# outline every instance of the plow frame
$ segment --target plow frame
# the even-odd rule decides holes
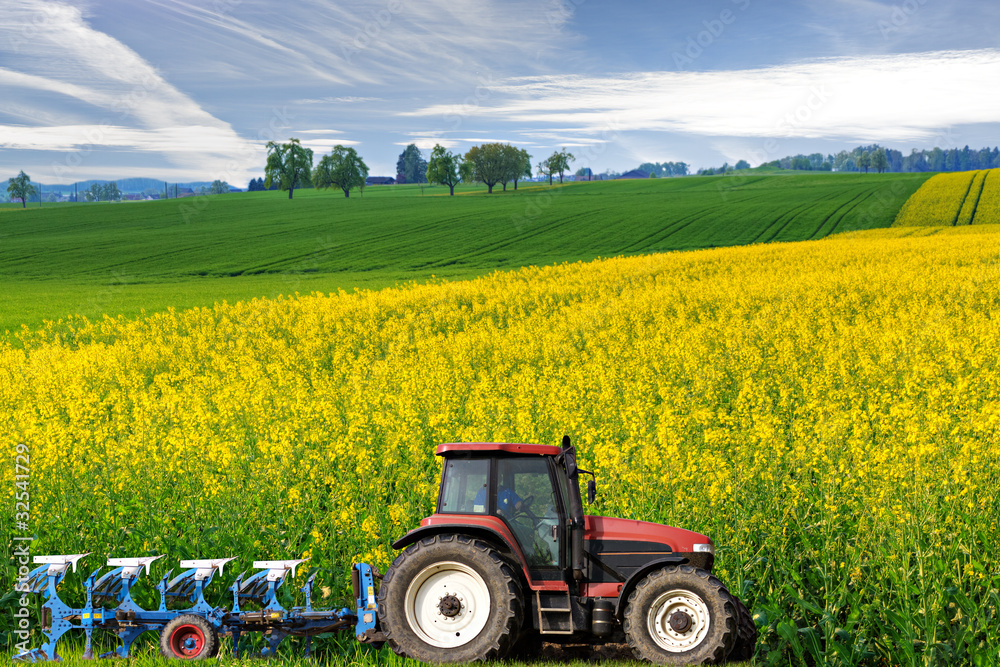
[[[131,590],[144,571],[148,574],[150,565],[163,556],[108,559],[107,566],[114,568],[98,578],[103,566],[93,571],[84,582],[86,601],[83,607],[73,608],[60,598],[58,589],[71,567],[76,571],[78,562],[90,553],[52,556],[36,556],[34,562],[41,565],[29,573],[26,592],[42,596],[41,627],[46,639],[42,646],[13,656],[15,662],[61,661],[57,648],[58,641],[70,630],[82,630],[86,635],[84,659],[93,659],[92,632],[99,629],[116,634],[120,643],[115,650],[102,654],[100,658],[127,657],[135,640],[146,632],[162,632],[174,619],[190,614],[204,620],[217,636],[231,636],[233,640],[233,657],[240,657],[240,635],[255,632],[265,632],[267,643],[261,655],[273,657],[284,638],[291,636],[306,638],[305,656],[311,655],[311,639],[314,635],[353,628],[358,639],[370,643],[377,637],[374,588],[375,570],[366,563],[355,564],[352,573],[357,609],[314,609],[312,603],[313,588],[317,573],[313,573],[299,590],[305,594],[307,604],[286,609],[278,601],[278,592],[287,579],[304,560],[258,561],[252,564],[257,571],[248,577],[244,571],[229,588],[233,598],[232,607],[214,607],[205,600],[205,589],[233,558],[180,561],[184,571],[171,580],[172,570],[166,573],[156,586],[160,600],[156,610],[145,610],[132,599]],[[192,606],[182,609],[168,609],[169,598],[185,598]],[[104,608],[104,601],[114,601],[114,608]],[[260,609],[245,609],[250,604]]]

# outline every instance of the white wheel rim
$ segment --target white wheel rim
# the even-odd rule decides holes
[[[647,617],[647,623],[650,636],[658,646],[671,653],[681,653],[689,651],[701,644],[707,636],[710,625],[710,614],[707,605],[701,597],[690,591],[679,589],[662,593],[650,607]],[[690,620],[690,626],[685,632],[680,632],[671,627],[669,620],[677,612],[686,614]]]
[[[422,641],[437,648],[456,648],[473,640],[486,626],[490,612],[491,601],[489,591],[483,578],[471,567],[457,562],[448,561],[431,565],[420,572],[413,580],[407,589],[404,602],[406,617],[409,626]],[[446,616],[441,609],[441,602],[447,595],[458,599],[460,606],[455,616]]]

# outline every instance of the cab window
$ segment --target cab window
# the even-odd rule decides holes
[[[496,514],[504,518],[513,530],[531,567],[553,567],[558,565],[559,549],[558,510],[547,459],[540,457],[525,458],[506,458],[498,460]]]
[[[460,459],[446,461],[441,490],[439,512],[443,513],[486,514],[489,510],[488,503],[489,459]]]

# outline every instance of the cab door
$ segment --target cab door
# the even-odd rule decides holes
[[[509,526],[525,556],[532,579],[546,581],[563,580],[566,560],[565,547],[565,514],[559,493],[554,483],[551,457],[533,456],[529,457],[499,457],[496,464],[495,495],[494,513]]]

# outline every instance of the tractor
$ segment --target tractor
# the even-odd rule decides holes
[[[117,634],[121,645],[100,657],[127,657],[135,639],[147,632],[158,632],[163,656],[194,661],[215,656],[221,636],[231,637],[233,657],[241,656],[241,636],[264,632],[268,644],[263,654],[273,656],[286,636],[303,637],[309,655],[311,637],[336,630],[352,630],[359,641],[374,644],[387,643],[397,654],[434,663],[470,662],[537,655],[543,641],[576,644],[627,643],[638,659],[661,664],[699,664],[751,658],[758,634],[748,610],[712,574],[715,547],[708,537],[691,531],[640,521],[584,515],[579,476],[588,474],[587,497],[592,504],[597,491],[593,473],[578,468],[574,449],[565,436],[562,446],[485,443],[443,444],[436,448],[444,463],[436,512],[392,545],[401,551],[376,588],[377,570],[361,562],[352,566],[353,608],[313,609],[312,600],[315,572],[300,589],[307,604],[286,610],[277,599],[279,590],[304,560],[257,561],[255,575],[240,574],[231,586],[232,605],[212,606],[203,593],[230,558],[181,561],[184,571],[173,579],[169,571],[159,583],[160,603],[157,610],[145,610],[133,601],[130,590],[159,556],[107,559],[113,569],[99,577],[100,567],[85,579],[86,604],[73,608],[59,597],[59,584],[86,554],[35,556],[36,570],[22,566],[16,591],[43,597],[40,621],[47,642],[35,649],[27,649],[28,629],[18,630],[22,651],[13,660],[23,662],[59,660],[57,642],[71,629],[86,634],[85,657],[93,657],[91,638],[96,629]]]
[[[377,624],[360,640],[386,642],[396,653],[422,661],[440,663],[483,661],[537,654],[543,641],[576,644],[627,643],[637,659],[660,664],[701,664],[750,659],[757,639],[757,629],[746,607],[713,575],[714,543],[706,536],[683,529],[634,520],[584,515],[579,476],[588,475],[587,496],[591,504],[597,494],[594,473],[578,468],[574,447],[565,436],[561,447],[532,444],[486,443],[441,444],[435,451],[444,461],[436,512],[392,545],[402,550],[383,577],[377,596]]]

